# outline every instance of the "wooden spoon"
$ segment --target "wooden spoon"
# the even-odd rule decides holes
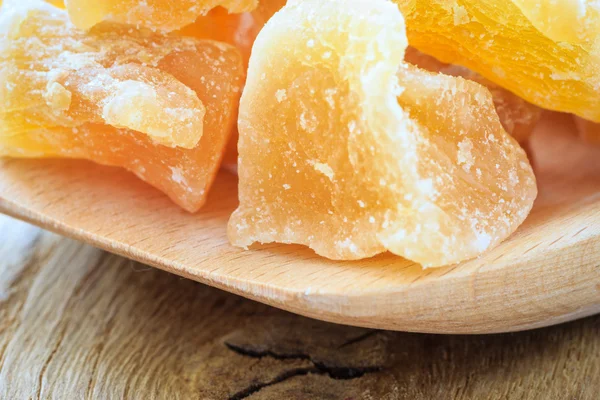
[[[399,330],[444,333],[479,333],[513,331],[549,325],[600,312],[600,148],[594,148],[577,140],[570,117],[554,114],[543,122],[533,141],[540,194],[533,211],[525,223],[509,240],[475,260],[444,268],[423,270],[420,266],[396,256],[386,254],[362,261],[335,262],[320,257],[304,247],[278,244],[262,246],[246,251],[230,246],[226,236],[227,219],[237,203],[236,176],[224,172],[220,174],[204,209],[195,216],[181,211],[160,193],[123,171],[78,161],[50,160],[0,160],[0,211],[43,227],[188,278],[303,315],[344,324]]]

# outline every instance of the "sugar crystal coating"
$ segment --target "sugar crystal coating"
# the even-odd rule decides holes
[[[388,250],[429,267],[450,264],[474,257],[505,239],[527,216],[537,192],[533,173],[523,150],[501,126],[489,91],[479,84],[456,77],[424,71],[402,61],[407,44],[403,18],[396,6],[384,0],[291,0],[260,32],[255,43],[240,107],[239,124],[239,207],[229,220],[228,235],[234,245],[245,247],[257,242],[299,243],[309,246],[319,254],[334,259],[357,259],[371,256]]]
[[[231,46],[211,41],[165,36],[119,24],[103,23],[87,33],[78,30],[69,22],[66,12],[41,1],[25,0],[4,5],[0,19],[0,100],[4,106],[0,112],[0,156],[23,157],[56,157],[85,158],[104,164],[124,167],[163,191],[186,210],[195,211],[202,205],[218,167],[234,118],[244,72],[239,51]]]
[[[490,90],[500,121],[504,129],[520,143],[525,143],[531,135],[541,116],[542,110],[538,107],[532,104],[476,73],[464,67],[442,63],[433,57],[425,54],[411,47],[406,50],[405,61],[431,72],[440,72],[448,75],[457,76],[480,83]]]

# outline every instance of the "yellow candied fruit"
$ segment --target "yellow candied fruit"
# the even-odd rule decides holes
[[[540,32],[556,42],[566,42],[575,44],[593,40],[600,34],[600,4],[595,0],[544,0],[540,1],[522,0],[511,0]]]
[[[524,151],[501,126],[488,90],[476,83],[460,78],[424,71],[402,61],[407,44],[403,18],[394,4],[384,0],[290,0],[287,5],[266,24],[256,40],[240,105],[239,125],[239,207],[229,220],[228,235],[234,246],[246,247],[256,243],[281,242],[307,245],[323,256],[334,259],[360,259],[388,250],[429,267],[451,264],[474,257],[505,239],[527,217],[537,193],[534,176]]]
[[[0,156],[21,157],[62,157],[90,159],[102,164],[124,167],[163,191],[186,210],[195,211],[202,205],[219,165],[235,116],[244,73],[240,53],[234,47],[216,42],[160,35],[118,24],[104,23],[83,34],[69,22],[66,12],[41,1],[28,1],[4,4],[0,18],[0,101],[3,105],[0,115]]]
[[[147,0],[143,1],[135,0],[66,0],[65,3],[71,19],[76,26],[82,29],[88,29],[105,20],[167,31],[173,31],[191,23],[200,15],[205,14],[214,7],[221,6],[233,13],[239,13],[253,10],[257,5],[257,0]]]
[[[545,0],[541,2],[508,0],[393,0],[400,8],[406,19],[408,39],[412,46],[446,63],[462,65],[472,70],[534,104],[549,109],[573,113],[600,123],[600,63],[598,2],[578,1],[587,12],[575,11],[569,8],[574,1]],[[577,25],[571,25],[576,19]]]
[[[408,47],[404,60],[423,69],[433,72],[438,72],[454,76],[459,76],[477,82],[481,84],[490,90],[500,121],[505,130],[515,138],[520,143],[525,143],[531,135],[541,116],[542,110],[538,107],[528,102],[507,90],[488,80],[476,73],[464,67],[442,63],[433,57],[425,54],[412,47]]]

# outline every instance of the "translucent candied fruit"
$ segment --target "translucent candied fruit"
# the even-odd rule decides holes
[[[244,72],[239,51],[231,46],[211,41],[163,36],[121,25],[104,23],[83,34],[68,21],[66,12],[41,1],[25,1],[3,6],[0,24],[0,100],[4,106],[0,112],[0,156],[23,157],[57,157],[84,158],[108,165],[124,167],[163,191],[186,210],[195,211],[203,204],[208,189],[215,175],[235,117]]]
[[[442,63],[433,57],[425,54],[412,47],[408,47],[404,60],[423,69],[433,72],[440,72],[448,75],[457,76],[477,82],[481,84],[490,90],[501,123],[505,130],[515,138],[520,143],[525,143],[532,133],[541,116],[542,110],[538,107],[532,104],[476,73],[464,67]]]
[[[539,1],[523,0],[511,0],[538,30],[554,41],[559,42],[564,42],[576,44],[596,39],[597,35],[600,34],[600,6],[597,0],[543,0]]]
[[[253,12],[234,14],[221,7],[218,7],[210,11],[207,15],[199,17],[196,21],[176,33],[180,35],[216,40],[232,44],[240,50],[244,59],[244,64],[247,66],[254,41],[258,33],[275,12],[285,5],[286,0],[261,0],[257,8]],[[238,137],[237,128],[235,125],[223,159],[223,164],[234,166],[237,162],[237,145]]]
[[[549,109],[573,113],[590,120],[600,122],[600,56],[598,2],[582,0],[545,0],[541,1],[515,0],[393,0],[400,8],[406,19],[408,39],[412,46],[446,63],[463,65],[536,105]]]
[[[82,29],[88,29],[102,21],[107,20],[155,29],[170,31],[178,29],[193,22],[199,15],[203,15],[216,6],[221,6],[233,13],[239,13],[253,10],[257,5],[257,0],[147,0],[143,1],[135,0],[66,0],[65,2],[71,19],[76,26]]]
[[[384,0],[290,0],[286,6],[267,23],[255,42],[246,84],[241,100],[239,120],[239,207],[229,220],[228,235],[234,245],[246,247],[254,243],[282,242],[308,245],[319,254],[334,259],[359,259],[389,250],[426,266],[446,265],[474,257],[507,237],[526,218],[536,195],[535,178],[524,152],[513,138],[502,129],[488,90],[476,83],[455,77],[424,71],[403,62],[407,42],[402,15],[394,4]]]
[[[199,38],[216,40],[234,45],[242,52],[246,66],[248,61],[253,42],[255,38],[262,26],[256,19],[253,13],[230,13],[225,9],[221,7],[217,7],[206,14],[197,18],[195,22],[178,31],[177,34],[184,36],[190,36]]]

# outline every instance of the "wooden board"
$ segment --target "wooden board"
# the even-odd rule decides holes
[[[433,399],[472,400],[597,400],[600,386],[600,315],[534,331],[497,335],[432,335],[372,330],[322,322],[295,315],[110,254],[0,215],[0,400],[191,400],[429,400]]]
[[[297,313],[320,319],[346,324],[398,330],[447,333],[479,333],[521,330],[553,324],[600,312],[600,150],[577,141],[570,117],[554,114],[542,124],[533,141],[540,192],[534,210],[523,226],[510,239],[478,259],[455,266],[424,270],[420,266],[390,254],[360,261],[346,262],[329,261],[300,246],[270,244],[247,252],[230,246],[226,237],[226,222],[237,201],[235,175],[221,173],[211,193],[209,203],[199,214],[191,215],[180,210],[161,194],[123,171],[82,162],[38,160],[3,160],[0,169],[0,211],[125,256],[201,282]]]

